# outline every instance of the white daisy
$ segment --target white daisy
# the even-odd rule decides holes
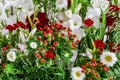
[[[74,50],[71,51],[73,55],[70,59],[71,62],[75,62],[76,58],[77,58],[78,52]]]
[[[82,73],[82,71],[83,69],[79,67],[73,67],[72,69],[71,76],[73,80],[83,80],[85,77],[85,73]]]
[[[71,26],[70,27],[72,30],[80,28],[81,25],[82,27],[82,19],[80,15],[74,14],[73,13],[71,20],[70,18]]]
[[[31,42],[30,45],[31,48],[36,49],[37,47],[37,43],[35,42]]]
[[[68,5],[67,0],[56,0],[56,1],[55,5],[56,3],[56,8],[59,10],[64,9],[62,8],[66,9]]]
[[[90,2],[93,8],[97,10],[99,13],[100,15],[101,13],[101,9],[103,12],[108,8],[109,4],[109,1],[107,0],[91,0]]]
[[[10,50],[7,54],[7,58],[9,61],[14,62],[16,58],[16,53],[15,52]]]
[[[100,60],[102,64],[107,66],[110,67],[112,66],[116,63],[117,59],[116,54],[111,52],[103,52],[101,56],[100,54]]]

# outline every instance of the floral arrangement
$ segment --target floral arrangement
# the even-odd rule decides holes
[[[6,0],[2,0],[0,3],[0,32],[0,79],[3,80],[61,80],[119,80],[120,78],[120,20],[120,0],[32,0],[12,0],[8,1]]]

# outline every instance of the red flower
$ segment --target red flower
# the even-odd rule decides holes
[[[106,25],[109,26],[113,26],[116,20],[116,17],[114,17],[108,16],[106,19]]]
[[[117,5],[110,5],[109,11],[112,12],[110,11],[114,12],[118,12],[120,9]]]
[[[48,58],[54,59],[56,55],[55,55],[53,51],[49,50],[47,50],[44,54],[45,57]]]
[[[68,5],[70,8],[71,4],[71,0],[68,0]]]
[[[86,27],[91,27],[93,24],[94,23],[93,20],[89,19],[85,19],[87,20],[84,20],[84,23]]]
[[[26,28],[26,26],[23,22],[19,21],[15,24],[24,29]]]
[[[6,28],[7,29],[10,31],[16,30],[17,26],[9,25],[7,25]]]
[[[105,45],[106,44],[102,42],[104,41],[99,40],[95,40],[94,43],[95,47],[100,49],[104,49]]]
[[[36,23],[38,23],[36,25],[38,30],[41,28],[45,29],[43,28],[47,25],[48,25],[49,20],[46,16],[46,13],[38,12],[37,16],[38,20],[33,20],[34,15],[33,13],[30,17],[33,24]],[[31,28],[31,26],[29,21],[28,18],[26,20],[27,26],[30,30]]]

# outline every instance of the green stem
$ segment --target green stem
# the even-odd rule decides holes
[[[106,25],[106,13],[104,12],[102,12],[102,28],[100,30],[100,39],[103,39],[105,33]]]

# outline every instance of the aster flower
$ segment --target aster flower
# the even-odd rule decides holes
[[[14,62],[16,58],[16,54],[15,51],[10,50],[7,54],[7,57],[8,61]]]
[[[117,62],[117,58],[115,53],[109,52],[103,52],[101,56],[100,54],[100,60],[102,64],[107,66],[110,67],[115,66],[113,65]]]
[[[82,72],[83,69],[79,67],[73,67],[71,72],[71,76],[73,80],[83,80],[85,77],[85,73]]]

